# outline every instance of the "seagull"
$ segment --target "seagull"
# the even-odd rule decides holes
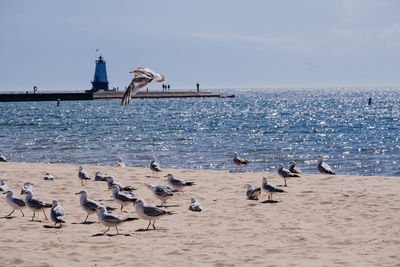
[[[121,193],[119,188],[117,185],[113,185],[113,199],[121,205],[121,212],[123,208],[123,207],[128,205],[131,203],[135,204],[136,202],[136,198],[132,197],[135,195],[131,193],[129,194],[127,194]]]
[[[110,227],[115,227],[117,232],[117,234],[119,234],[117,226],[122,223],[127,221],[138,220],[138,218],[124,218],[120,216],[114,214],[108,213],[105,207],[106,206],[100,205],[97,209],[98,214],[98,218],[101,224],[109,228],[104,232],[101,234],[104,234],[109,231]]]
[[[168,186],[155,186],[151,184],[148,184],[146,185],[148,189],[152,190],[153,193],[155,197],[162,201],[161,206],[165,205],[167,200],[173,196],[173,193],[170,187]]]
[[[274,185],[273,185],[268,182],[266,177],[264,175],[262,183],[262,190],[266,192],[268,195],[268,200],[272,200],[272,195],[275,193],[281,193],[286,192],[283,190],[278,188]]]
[[[160,218],[166,215],[171,215],[174,213],[167,211],[163,210],[153,205],[149,205],[145,203],[143,199],[138,199],[135,206],[136,212],[140,218],[147,220],[149,220],[149,223],[146,229],[147,231],[151,223],[152,220],[154,222],[152,223],[153,229],[157,229],[155,227],[155,221]]]
[[[10,190],[7,191],[2,194],[7,194],[6,199],[7,202],[13,209],[10,214],[7,215],[7,217],[11,215],[15,210],[15,209],[19,209],[24,217],[24,212],[23,214],[22,208],[26,208],[26,204],[24,200],[20,198],[13,196],[13,192]]]
[[[130,73],[134,73],[134,77],[124,94],[123,98],[121,102],[121,106],[125,106],[126,104],[130,102],[131,97],[137,93],[138,91],[149,83],[154,80],[157,82],[163,82],[165,79],[164,75],[160,74],[157,73],[148,68],[144,67],[139,67],[135,70],[130,72]]]
[[[7,162],[7,160],[5,156],[0,152],[0,162]]]
[[[52,203],[52,207],[50,213],[50,214],[51,219],[54,223],[55,226],[58,222],[60,224],[60,228],[62,227],[62,223],[63,223],[67,222],[65,221],[66,217],[64,208],[59,204],[58,200],[53,200]]]
[[[253,200],[258,200],[259,196],[261,193],[261,189],[260,187],[254,188],[253,188],[251,184],[247,184],[247,188],[246,195],[248,199]]]
[[[88,198],[88,193],[86,190],[82,190],[79,192],[74,194],[76,195],[80,195],[80,204],[83,209],[87,214],[87,215],[83,223],[85,223],[86,222],[89,215],[97,212],[97,209],[101,204],[95,201]],[[113,208],[110,208],[106,207],[107,210],[111,210]]]
[[[117,161],[116,162],[118,167],[126,167],[126,165],[123,160],[122,158],[117,158]]]
[[[25,202],[30,209],[32,210],[33,214],[32,218],[31,220],[33,221],[36,212],[43,211],[45,217],[47,221],[48,219],[44,210],[46,208],[50,208],[53,206],[50,204],[45,203],[39,199],[35,198],[34,197],[32,191],[28,190],[20,194],[27,194],[26,199],[25,197]]]
[[[54,180],[54,176],[51,174],[47,172],[46,173],[45,177],[44,175],[44,180]]]
[[[111,189],[114,185],[118,186],[120,191],[128,191],[137,190],[133,187],[131,186],[124,186],[121,184],[115,181],[114,177],[110,176],[108,177],[107,178],[107,183],[108,189]]]
[[[246,160],[239,157],[237,152],[234,152],[234,157],[233,162],[236,166],[236,169],[235,171],[236,173],[239,166],[241,168],[245,166],[250,162]]]
[[[201,206],[197,201],[195,197],[192,197],[191,199],[191,203],[189,207],[189,210],[192,211],[198,212],[202,211],[202,207]]]
[[[151,158],[150,169],[151,169],[153,173],[153,177],[155,177],[154,174],[156,171],[156,176],[158,179],[158,172],[161,172],[161,170],[158,162],[157,162],[155,157],[153,157]]]
[[[331,168],[328,164],[324,162],[324,160],[322,156],[316,156],[318,157],[314,157],[318,160],[318,163],[317,168],[321,175],[322,174],[330,174],[335,175]]]
[[[301,170],[297,167],[296,166],[296,165],[294,161],[290,161],[292,162],[289,162],[289,171],[293,173],[300,174],[302,174]]]
[[[82,187],[84,185],[84,181],[86,180],[90,180],[90,178],[87,172],[83,167],[84,166],[79,166],[78,178],[81,180]]]
[[[300,177],[300,175],[292,173],[288,170],[283,168],[283,164],[281,162],[278,166],[278,174],[283,178],[285,183],[284,186],[287,187],[287,181],[285,181],[289,178],[294,177]]]
[[[7,185],[6,180],[5,178],[1,178],[0,181],[0,191],[4,191],[5,192],[9,191],[9,189]]]
[[[28,182],[30,181],[25,181],[21,189],[20,195],[21,194],[28,192],[26,191],[31,191],[33,194],[33,186],[32,188],[33,183]]]
[[[102,174],[98,171],[98,172],[95,173],[95,177],[94,180],[97,181],[107,181],[107,177]]]
[[[193,182],[185,182],[179,179],[175,178],[173,174],[171,173],[170,173],[164,177],[168,177],[168,182],[173,188],[178,189],[178,190],[183,188],[185,186],[191,186],[195,183]]]

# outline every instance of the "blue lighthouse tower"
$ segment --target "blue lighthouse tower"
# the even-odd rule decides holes
[[[100,55],[98,59],[96,61],[96,66],[94,76],[94,78],[92,82],[92,87],[91,91],[94,92],[101,90],[103,90],[108,91],[109,89],[108,85],[109,83],[107,79],[106,64],[106,63],[101,55]]]

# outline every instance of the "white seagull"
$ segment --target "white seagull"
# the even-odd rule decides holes
[[[161,206],[165,205],[167,200],[173,196],[172,188],[171,188],[168,186],[157,186],[150,184],[146,184],[147,188],[151,190],[156,198],[157,198],[162,201]]]
[[[116,162],[118,167],[126,167],[126,165],[123,160],[123,159],[119,157],[120,158],[117,158]]]
[[[236,166],[235,172],[237,172],[238,167],[241,168],[245,166],[250,162],[246,160],[240,157],[239,157],[237,152],[234,152],[234,157],[233,162]]]
[[[44,177],[44,180],[54,180],[54,176],[48,172],[47,171]]]
[[[147,231],[151,223],[152,220],[153,222],[153,229],[157,229],[155,227],[155,221],[160,218],[167,215],[171,215],[174,213],[167,211],[163,210],[153,205],[149,205],[145,203],[143,199],[138,199],[136,202],[136,207],[135,205],[136,212],[140,218],[147,220],[149,220],[149,223],[146,229]]]
[[[95,201],[88,198],[88,192],[85,190],[79,191],[81,192],[76,193],[76,195],[80,195],[80,204],[83,209],[87,214],[87,215],[83,223],[85,223],[86,222],[89,215],[97,212],[97,209],[101,204]]]
[[[186,186],[191,186],[195,183],[193,182],[185,182],[179,179],[175,178],[173,174],[171,173],[170,173],[164,177],[168,177],[168,183],[174,188],[179,190]]]
[[[318,160],[318,163],[317,168],[321,175],[322,174],[328,174],[335,175],[331,168],[328,164],[324,162],[324,160],[322,156],[316,156],[318,157],[314,157]]]
[[[0,181],[0,191],[4,191],[5,192],[9,191],[9,189],[7,185],[6,180],[5,178],[1,178]]]
[[[33,221],[36,212],[43,211],[45,217],[47,221],[48,219],[44,210],[46,208],[50,208],[53,206],[50,204],[45,203],[39,199],[35,198],[34,199],[33,193],[29,190],[28,190],[21,194],[27,194],[26,198],[25,199],[25,203],[27,204],[28,208],[32,210],[33,214],[32,218],[31,220]]]
[[[0,152],[0,162],[7,162],[7,160],[5,156]]]
[[[268,182],[266,177],[264,175],[262,182],[262,187],[261,185],[262,190],[268,194],[268,200],[272,200],[272,195],[276,193],[284,193],[285,191],[276,187],[276,186],[271,184]]]
[[[123,208],[123,207],[133,203],[134,205],[136,202],[136,198],[132,197],[135,195],[131,192],[130,194],[126,194],[122,193],[117,185],[113,185],[113,199],[121,205],[121,212]]]
[[[191,211],[200,212],[202,211],[202,207],[197,201],[195,197],[192,197],[191,199],[191,203],[189,207],[190,212]]]
[[[107,179],[107,183],[108,189],[111,189],[114,185],[118,186],[120,191],[128,191],[137,190],[134,187],[130,186],[124,186],[121,184],[115,181],[114,177],[112,176],[108,176]]]
[[[130,102],[131,97],[134,95],[142,88],[152,81],[161,82],[163,82],[165,79],[164,75],[160,74],[157,73],[148,68],[144,67],[139,67],[135,70],[130,72],[130,73],[134,73],[134,77],[124,94],[123,98],[121,102],[121,106],[125,106],[126,104]]]
[[[253,200],[258,200],[259,196],[261,193],[261,189],[260,187],[254,188],[253,188],[251,184],[247,184],[247,188],[246,195],[248,199]]]
[[[84,166],[79,166],[78,177],[81,181],[82,186],[84,185],[84,181],[89,180],[90,180],[90,178],[87,172],[83,167]]]
[[[119,232],[117,226],[122,223],[128,221],[136,220],[139,218],[125,218],[118,215],[112,214],[107,212],[105,206],[101,205],[97,208],[98,216],[98,218],[101,224],[109,228],[104,232],[101,234],[104,234],[109,231],[110,227],[115,227],[116,229],[117,234],[119,234]]]
[[[278,173],[284,180],[284,186],[287,187],[287,181],[285,181],[289,178],[296,177],[300,177],[300,175],[296,174],[293,173],[288,170],[283,168],[283,164],[281,162],[278,166]]]
[[[26,207],[26,204],[24,200],[20,198],[14,196],[12,191],[10,190],[2,194],[7,194],[6,199],[7,203],[14,209],[7,215],[7,217],[11,215],[15,210],[15,209],[19,209],[24,217],[24,213],[23,213],[22,209]]]
[[[66,217],[64,208],[59,204],[58,200],[53,200],[52,203],[52,207],[50,213],[51,220],[54,222],[54,225],[60,224],[60,228],[62,227],[62,223],[65,223],[66,221]]]
[[[154,174],[156,171],[156,178],[158,178],[158,172],[161,172],[160,166],[158,162],[157,162],[155,157],[153,157],[151,158],[150,169],[151,169],[153,173],[153,177],[155,177]]]

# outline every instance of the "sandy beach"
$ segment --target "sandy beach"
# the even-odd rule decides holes
[[[235,173],[208,170],[164,169],[158,179],[152,178],[149,168],[97,166],[83,165],[93,179],[95,171],[114,176],[121,183],[137,187],[136,194],[148,203],[159,205],[160,203],[145,186],[145,182],[160,185],[168,183],[163,176],[170,172],[186,181],[194,181],[195,185],[187,188],[167,201],[167,209],[175,214],[160,219],[156,223],[157,230],[145,230],[149,222],[141,219],[124,223],[118,227],[120,234],[116,235],[115,227],[102,236],[107,228],[99,223],[96,214],[90,215],[86,224],[81,224],[87,215],[79,205],[79,196],[74,194],[83,189],[88,190],[90,198],[116,208],[113,212],[128,217],[137,217],[134,205],[127,206],[120,212],[118,203],[112,201],[112,193],[104,182],[90,181],[83,187],[77,177],[78,165],[38,164],[9,162],[0,164],[0,177],[6,178],[8,186],[18,196],[24,181],[31,181],[34,185],[35,197],[49,203],[56,198],[67,212],[67,223],[60,229],[54,228],[47,209],[48,222],[44,220],[43,212],[36,213],[35,221],[30,221],[33,212],[24,208],[25,218],[18,209],[9,217],[4,217],[13,210],[6,202],[4,194],[0,200],[1,250],[0,265],[5,266],[105,266],[152,266],[161,264],[165,266],[382,266],[400,266],[400,205],[400,179],[396,177],[382,177],[306,174],[288,181],[287,193],[273,195],[274,203],[265,202],[267,194],[263,193],[258,201],[247,200],[245,196],[247,183],[260,187],[263,175],[268,177],[270,182],[277,185],[284,183],[277,173],[255,172]],[[199,213],[188,211],[192,195],[203,205],[203,211]],[[55,176],[55,181],[43,181],[45,172],[50,172]]]

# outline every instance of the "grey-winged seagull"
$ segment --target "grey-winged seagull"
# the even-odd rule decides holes
[[[131,193],[130,194],[126,194],[122,193],[117,185],[113,185],[112,190],[113,188],[113,199],[121,205],[121,212],[123,208],[123,207],[133,203],[134,204],[135,204],[137,199],[133,197],[135,195]]]
[[[32,192],[29,190],[28,190],[21,194],[26,194],[25,203],[27,204],[28,208],[32,210],[33,214],[32,218],[31,220],[33,221],[36,212],[43,211],[45,218],[47,221],[48,219],[44,210],[46,208],[50,208],[53,206],[50,204],[48,204],[44,202],[39,199],[34,197]]]
[[[157,198],[162,201],[161,206],[165,205],[167,200],[173,196],[173,193],[170,187],[166,186],[159,186],[161,185],[156,186],[151,184],[146,184],[147,188],[151,190],[156,198]]]
[[[85,184],[87,180],[90,180],[90,178],[87,172],[83,167],[84,166],[79,166],[78,177],[81,181],[82,187],[84,184],[84,180],[85,182]]]
[[[62,227],[62,223],[65,223],[66,221],[66,216],[64,208],[59,204],[58,200],[53,200],[52,203],[52,207],[50,211],[50,215],[51,219],[54,223],[54,225],[60,224],[60,228]]]
[[[247,188],[246,195],[248,199],[253,200],[258,200],[259,196],[261,193],[261,188],[259,187],[253,188],[251,184],[247,184]]]
[[[296,177],[300,177],[300,175],[292,173],[288,170],[283,168],[283,164],[281,162],[278,166],[278,173],[284,180],[284,186],[287,187],[287,181],[285,181],[289,178]]]
[[[239,157],[237,152],[234,152],[234,154],[233,163],[234,163],[236,167],[235,171],[237,172],[238,168],[239,166],[239,168],[243,168],[245,166],[250,162],[246,160],[240,157]]]
[[[151,158],[150,169],[152,170],[153,176],[153,178],[154,176],[155,178],[154,173],[156,173],[156,178],[158,178],[158,172],[161,172],[160,166],[158,162],[157,162],[155,157],[153,157]]]
[[[331,168],[328,164],[324,162],[324,160],[322,156],[318,156],[314,158],[316,158],[318,162],[317,168],[321,175],[322,174],[328,174],[335,175]]]
[[[179,190],[186,186],[191,186],[195,183],[193,182],[186,182],[182,180],[175,178],[173,174],[171,172],[164,177],[168,177],[167,179],[169,184],[174,188]]]
[[[191,211],[200,212],[202,211],[202,206],[198,203],[196,198],[195,197],[191,197],[191,203],[189,207],[190,212]]]
[[[22,209],[26,207],[26,204],[24,200],[13,195],[13,191],[9,190],[3,194],[7,194],[6,198],[6,202],[14,209],[7,215],[7,217],[11,215],[15,210],[15,209],[19,209],[24,217],[24,213],[23,213]]]
[[[98,214],[98,218],[101,224],[102,224],[107,227],[108,227],[106,231],[101,234],[104,234],[109,231],[110,227],[115,227],[117,234],[119,234],[119,232],[117,226],[122,223],[128,221],[136,220],[139,218],[125,218],[115,214],[109,213],[107,211],[105,207],[106,206],[100,205],[97,209]]]
[[[107,181],[107,176],[106,176],[102,174],[98,171],[95,173],[95,177],[94,180],[97,181]]]
[[[295,162],[294,161],[290,161],[292,162],[289,162],[289,171],[296,174],[302,174],[302,171],[297,167]]]
[[[123,106],[130,102],[131,97],[134,95],[142,88],[152,81],[161,82],[165,80],[165,79],[164,75],[160,74],[157,73],[148,68],[144,67],[139,67],[135,70],[130,72],[130,73],[134,73],[134,77],[124,94],[121,104]]]
[[[76,195],[80,195],[80,204],[81,206],[87,214],[86,219],[85,217],[84,223],[85,223],[89,215],[97,212],[97,209],[101,204],[95,201],[88,198],[88,192],[85,190],[81,190],[80,192],[76,193]]]
[[[32,192],[33,194],[34,190],[33,192],[33,186],[32,188],[33,183],[28,182],[30,181],[25,181],[21,189],[21,192],[20,193],[22,194],[28,191],[28,190]]]
[[[264,175],[262,182],[262,187],[261,185],[262,190],[268,194],[268,200],[272,200],[272,195],[276,193],[284,193],[285,191],[276,187],[276,186],[268,182],[266,177]]]
[[[155,227],[155,221],[167,215],[171,215],[172,213],[173,212],[166,211],[155,206],[146,204],[145,203],[143,199],[138,199],[135,206],[136,212],[140,218],[144,219],[145,220],[149,220],[149,223],[146,229],[147,231],[151,223],[152,220],[153,222],[153,229],[157,229]]]
[[[120,183],[116,182],[113,176],[108,176],[107,179],[107,183],[108,189],[110,189],[115,185],[117,185],[118,186],[120,191],[130,191],[135,190],[135,188],[131,186],[124,186]]]
[[[117,158],[116,162],[118,167],[126,167],[126,165],[123,160],[123,159],[119,157],[120,158]]]

